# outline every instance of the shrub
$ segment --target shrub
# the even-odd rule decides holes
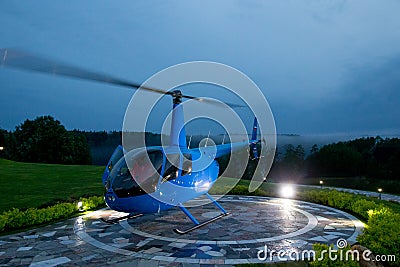
[[[345,193],[343,192],[339,192],[335,190],[331,191],[328,191],[327,194],[328,201],[328,205],[331,206],[341,209],[351,210],[351,205],[357,197],[356,195],[356,197],[352,194]]]
[[[24,211],[15,208],[11,210],[4,212],[0,217],[0,231],[17,229],[25,227],[47,223],[61,219],[68,218],[72,216],[78,212],[78,208],[76,203],[60,203],[44,208],[38,209],[34,208],[30,208]],[[91,210],[99,207],[104,206],[104,201],[103,197],[93,196],[95,197],[83,198],[81,199],[83,206],[84,210]]]
[[[392,264],[394,266],[399,266],[400,264],[400,214],[394,212],[387,208],[383,207],[377,210],[371,210],[369,213],[368,226],[364,229],[364,233],[357,238],[358,241],[372,251],[375,255],[395,255],[396,258],[396,262],[388,262],[388,264]]]
[[[230,194],[245,195],[249,195],[250,193],[247,186],[242,185],[238,185],[236,186],[229,192]]]
[[[85,211],[95,209],[97,208],[105,205],[104,198],[105,197],[96,196],[92,196],[94,197],[84,198],[81,199],[84,212]]]
[[[343,192],[339,192],[335,190],[311,190],[297,193],[298,198],[305,201],[316,203],[329,206],[340,209],[349,211],[357,215],[366,220],[368,220],[368,212],[371,210],[377,210],[386,206],[382,203],[378,203],[371,198],[366,197],[361,195],[357,195],[349,193]]]
[[[0,220],[0,230],[9,230],[16,229],[29,226],[42,224],[45,223],[64,218],[67,218],[77,212],[77,206],[72,203],[60,203],[53,206],[41,209],[30,208],[24,211],[19,211],[21,210],[15,208],[11,210],[5,212],[1,215]]]
[[[7,221],[7,217],[3,215],[0,215],[0,232],[4,230],[5,225]]]
[[[365,199],[360,199],[356,201],[355,201],[352,206],[352,211],[360,216],[365,219],[368,219],[369,217],[368,213],[372,210],[379,210],[385,207],[384,206],[383,204],[378,204],[373,201]]]
[[[317,203],[324,205],[328,205],[328,200],[327,195],[328,197],[327,191],[323,190],[325,191],[309,190],[311,191],[307,191],[299,192],[297,195],[301,200]]]

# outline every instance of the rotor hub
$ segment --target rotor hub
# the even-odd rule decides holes
[[[172,93],[173,100],[173,104],[178,104],[182,103],[182,92],[179,90],[174,90]]]

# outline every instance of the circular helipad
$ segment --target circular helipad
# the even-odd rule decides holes
[[[194,225],[178,208],[155,214],[151,214],[113,224],[104,223],[100,218],[125,215],[108,209],[99,210],[65,222],[20,234],[0,238],[0,262],[5,264],[8,253],[14,248],[16,256],[21,255],[15,263],[23,264],[22,260],[33,264],[42,265],[54,263],[99,264],[113,264],[121,262],[155,264],[171,264],[175,265],[186,264],[233,264],[285,260],[284,254],[277,256],[280,251],[296,253],[300,256],[303,251],[312,249],[312,243],[336,244],[337,240],[344,239],[351,245],[363,228],[363,224],[354,217],[344,212],[324,206],[293,200],[257,197],[225,196],[218,201],[231,214],[185,235],[174,233],[173,228],[186,229]],[[220,212],[212,203],[207,205],[189,208],[191,213],[201,222],[216,216]],[[202,199],[197,199],[196,202],[202,202]]]

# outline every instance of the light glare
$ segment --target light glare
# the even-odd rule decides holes
[[[292,185],[284,185],[281,189],[280,193],[283,198],[291,198],[293,197],[295,193],[294,189]]]

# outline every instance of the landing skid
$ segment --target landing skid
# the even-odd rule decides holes
[[[111,219],[100,218],[100,220],[104,222],[109,224],[113,224],[117,223],[122,220],[129,219],[137,218],[143,215],[144,214],[128,214],[128,215],[115,218]]]
[[[229,212],[225,213],[222,213],[219,215],[204,222],[198,224],[190,228],[185,230],[175,229],[174,230],[175,233],[183,235],[184,234],[186,234],[192,231],[202,227],[221,218],[226,216],[230,214]]]
[[[206,221],[201,223],[199,223],[195,217],[182,205],[177,206],[185,213],[185,215],[196,225],[186,230],[174,229],[175,233],[183,235],[202,227],[208,224],[226,216],[230,214],[230,213],[225,210],[222,206],[207,193],[206,192],[206,196],[223,212],[221,214]]]

